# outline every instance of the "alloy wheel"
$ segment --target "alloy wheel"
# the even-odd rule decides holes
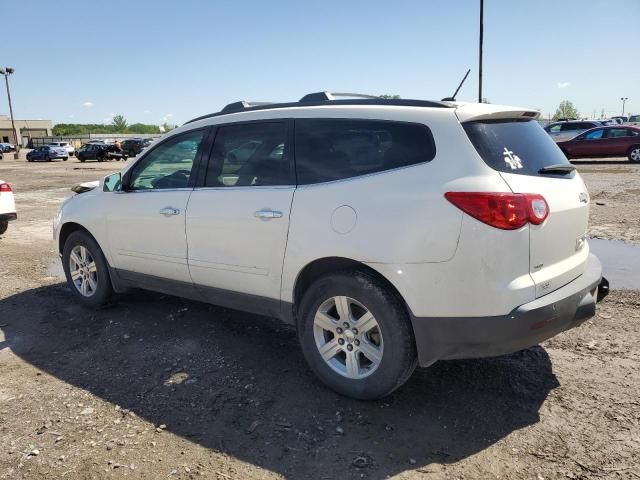
[[[87,248],[81,245],[76,245],[72,250],[69,257],[69,269],[72,282],[80,294],[86,297],[90,297],[94,295],[98,286],[98,275],[96,262]]]
[[[630,157],[631,161],[636,162],[640,162],[640,148],[634,148],[630,153]]]
[[[354,299],[344,296],[335,296],[322,303],[315,314],[313,327],[316,346],[325,363],[336,372],[345,377],[352,379],[362,379],[373,373],[381,363],[383,356],[383,340],[380,326],[371,312],[362,304]]]

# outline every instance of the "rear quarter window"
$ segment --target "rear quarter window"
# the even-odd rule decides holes
[[[501,120],[499,121],[481,121],[464,123],[463,126],[469,138],[480,156],[488,166],[500,172],[536,176],[541,176],[540,170],[546,166],[562,164],[569,164],[568,160],[548,134],[541,128],[537,122],[530,120]],[[573,174],[563,175],[562,178],[571,178]]]
[[[312,184],[350,178],[431,161],[435,156],[435,144],[430,130],[422,124],[375,120],[337,119],[296,119],[295,124],[295,147],[296,169],[299,184]]]

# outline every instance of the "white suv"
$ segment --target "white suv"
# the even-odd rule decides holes
[[[97,189],[86,186],[62,205],[54,222],[54,237],[71,290],[87,305],[97,307],[108,301],[113,292],[139,287],[280,318],[297,326],[300,343],[311,368],[328,386],[345,395],[363,399],[383,397],[404,383],[417,365],[427,366],[438,360],[499,355],[524,349],[593,317],[596,300],[607,293],[598,258],[590,254],[586,238],[589,198],[579,174],[537,122],[538,113],[525,109],[484,104],[375,99],[335,100],[326,92],[308,95],[296,103],[259,105],[237,102],[214,114],[195,119],[166,135],[123,171],[106,177]]]
[[[58,142],[52,142],[48,144],[51,146],[59,147],[65,149],[68,155],[70,156],[74,156],[75,152],[75,148],[71,142],[67,141],[62,141]]]

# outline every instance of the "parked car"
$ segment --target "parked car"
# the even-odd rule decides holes
[[[28,162],[39,161],[51,161],[54,159],[61,159],[64,161],[68,160],[68,154],[65,148],[54,146],[49,145],[45,145],[36,148],[27,153],[26,157]]]
[[[84,163],[87,160],[96,160],[100,162],[111,160],[126,160],[127,157],[113,145],[102,142],[103,143],[88,143],[84,145],[78,150],[76,155],[79,161]]]
[[[632,162],[640,162],[640,128],[626,125],[617,125],[591,129],[569,140],[558,142],[558,145],[568,158],[624,157],[625,156]]]
[[[0,180],[0,235],[4,234],[8,227],[8,222],[17,219],[14,197],[11,185],[3,180]]]
[[[385,396],[406,382],[417,365],[426,367],[441,359],[468,358],[500,355],[526,348],[578,325],[595,314],[595,303],[607,293],[598,259],[590,253],[586,237],[590,198],[579,174],[537,122],[537,111],[489,104],[376,99],[336,100],[324,92],[305,96],[300,102],[255,106],[241,102],[229,105],[221,112],[195,119],[169,133],[119,173],[108,175],[95,189],[88,185],[62,204],[54,221],[54,237],[69,286],[79,301],[92,308],[106,304],[114,292],[140,287],[279,318],[296,325],[301,348],[311,368],[326,385],[345,395],[366,400]],[[256,147],[247,158],[229,155],[252,142]]]
[[[624,123],[628,121],[628,117],[626,116],[614,116],[610,118],[616,120],[620,124]]]
[[[5,143],[0,143],[0,153],[7,153],[12,151],[16,151],[16,148],[14,144],[3,142]]]
[[[139,154],[152,143],[152,139],[127,139],[122,142],[122,147],[123,153],[129,157],[134,157]]]
[[[64,148],[66,150],[69,156],[74,156],[75,152],[75,148],[71,142],[63,141],[59,141],[61,142],[52,142],[48,145]]]
[[[598,121],[585,121],[581,120],[579,121],[567,121],[555,122],[548,125],[543,129],[552,137],[550,138],[557,142],[571,138],[589,129],[603,125]]]
[[[627,125],[638,127],[640,127],[640,115],[631,115],[628,120]]]

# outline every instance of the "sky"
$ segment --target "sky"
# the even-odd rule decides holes
[[[3,24],[0,45],[0,65],[17,69],[9,80],[16,119],[51,119],[55,123],[109,123],[112,115],[123,114],[129,122],[181,124],[196,116],[217,111],[233,101],[294,101],[311,92],[327,90],[380,94],[397,94],[404,98],[437,100],[452,94],[468,67],[472,72],[457,97],[462,101],[478,101],[478,32],[479,0],[335,1],[291,0],[171,0],[31,0],[26,3],[14,1],[3,4]],[[634,30],[640,21],[640,0],[485,0],[483,96],[493,103],[537,108],[546,118],[565,99],[572,101],[584,117],[621,114],[621,97],[628,97],[625,112],[640,113],[640,38]],[[3,87],[0,91],[0,114],[9,114],[7,99]]]

